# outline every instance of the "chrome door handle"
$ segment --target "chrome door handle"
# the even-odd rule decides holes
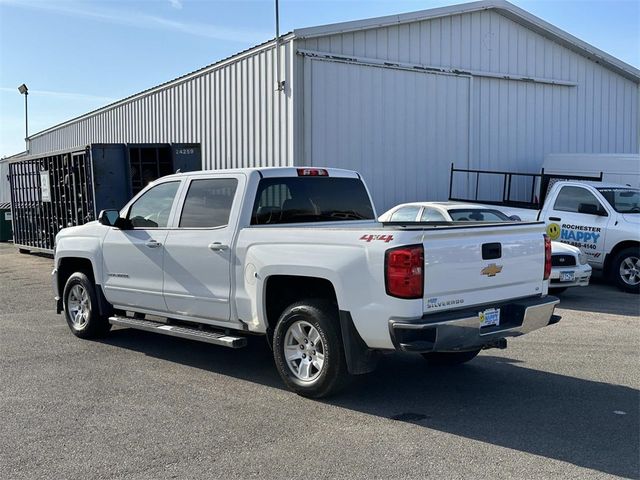
[[[147,242],[146,241],[145,245],[150,248],[157,248],[162,246],[162,243],[158,242],[155,240],[151,240]]]
[[[215,251],[222,251],[228,249],[228,246],[223,244],[219,242],[214,242],[210,244],[209,243],[208,247],[210,250]]]

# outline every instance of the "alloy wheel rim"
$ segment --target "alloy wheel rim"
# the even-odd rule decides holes
[[[284,344],[284,352],[286,364],[293,375],[298,379],[305,382],[312,382],[322,373],[325,361],[325,346],[317,329],[308,322],[301,320],[293,322],[289,327],[285,335]]]
[[[68,312],[69,317],[74,328],[78,330],[85,328],[88,322],[90,307],[90,299],[87,290],[82,285],[76,284],[71,289],[67,298]]]
[[[621,262],[619,272],[622,279],[626,284],[633,286],[640,284],[640,258],[633,256],[629,256],[631,257],[627,257]]]

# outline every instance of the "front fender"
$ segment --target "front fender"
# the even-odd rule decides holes
[[[95,283],[98,285],[102,284],[103,272],[102,263],[101,242],[99,238],[91,236],[64,236],[58,238],[56,243],[55,264],[55,268],[58,269],[62,260],[66,258],[73,258],[84,259],[90,261],[93,271]]]

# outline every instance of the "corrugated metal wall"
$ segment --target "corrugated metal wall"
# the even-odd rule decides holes
[[[30,154],[43,153],[81,146],[91,143],[201,143],[204,169],[288,165],[292,163],[292,76],[291,61],[293,57],[292,42],[287,40],[281,46],[281,76],[288,81],[284,92],[276,92],[275,49],[273,44],[255,48],[228,61],[211,67],[184,80],[156,89],[110,108],[31,137]]]
[[[430,132],[422,125],[413,137],[407,133],[416,131],[414,111],[419,110],[430,111],[434,108],[428,94],[416,96],[417,105],[408,105],[402,79],[408,74],[390,66],[385,67],[399,77],[396,86],[379,91],[385,102],[396,102],[407,110],[396,112],[394,119],[400,123],[380,133],[383,152],[387,142],[407,142],[403,150],[392,150],[390,155],[373,155],[366,149],[355,151],[349,142],[343,142],[345,130],[359,136],[360,123],[349,127],[342,122],[334,137],[327,136],[336,117],[312,111],[326,105],[335,105],[345,101],[339,88],[327,88],[317,83],[315,66],[312,80],[305,78],[304,107],[306,119],[312,119],[312,125],[306,125],[304,144],[305,160],[315,163],[332,162],[331,158],[321,158],[325,153],[316,149],[317,141],[337,145],[329,156],[338,157],[359,156],[350,163],[363,165],[364,173],[383,171],[387,168],[374,162],[394,162],[397,168],[404,168],[404,151],[426,150],[423,158],[432,174],[438,174],[439,182],[447,184],[450,161],[461,167],[468,163],[471,168],[539,171],[546,153],[605,153],[638,153],[639,85],[493,11],[482,11],[393,26],[296,41],[298,49],[356,57],[360,60],[340,69],[346,73],[330,80],[340,86],[349,85],[356,65],[368,59],[416,65],[446,67],[481,73],[472,75],[468,122],[456,119],[456,133],[445,138],[454,138],[443,151],[440,143],[424,144],[424,139]],[[400,200],[443,199],[441,189],[415,196],[414,177],[407,173],[407,183],[395,185]],[[447,108],[457,109],[461,100],[459,83],[446,81],[437,98],[446,98]],[[564,81],[567,85],[490,78],[481,72]],[[389,207],[386,195],[375,200],[379,209]],[[468,160],[457,144],[468,141]],[[304,65],[317,61],[308,56],[297,61]],[[415,169],[412,162],[405,167],[417,173],[426,169]]]
[[[319,60],[308,60],[306,67],[310,74],[307,79],[313,93],[308,100],[311,108],[305,110],[305,121],[312,128],[311,141],[306,145],[311,165],[352,169],[361,172],[381,213],[386,209],[410,198],[448,198],[448,184],[434,168],[443,165],[446,171],[450,162],[456,159],[464,165],[468,157],[469,77],[421,73]]]

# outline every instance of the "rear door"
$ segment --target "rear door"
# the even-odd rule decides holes
[[[231,263],[234,258],[232,247],[240,205],[240,195],[244,189],[245,179],[244,175],[221,175],[215,177],[203,178],[199,176],[191,177],[185,187],[183,198],[176,216],[176,227],[169,231],[165,242],[164,287],[164,295],[167,306],[170,312],[180,315],[215,321],[230,321]]]
[[[589,189],[579,185],[566,185],[561,187],[555,199],[548,199],[553,202],[552,208],[545,209],[542,219],[547,223],[547,232],[551,239],[560,241],[578,247],[585,253],[592,264],[603,264],[605,253],[605,239],[611,213],[608,209]]]
[[[544,258],[544,227],[542,223],[504,224],[463,227],[451,227],[425,230],[424,244],[425,266],[424,311],[430,313],[445,309],[460,308],[537,295],[543,293]]]

